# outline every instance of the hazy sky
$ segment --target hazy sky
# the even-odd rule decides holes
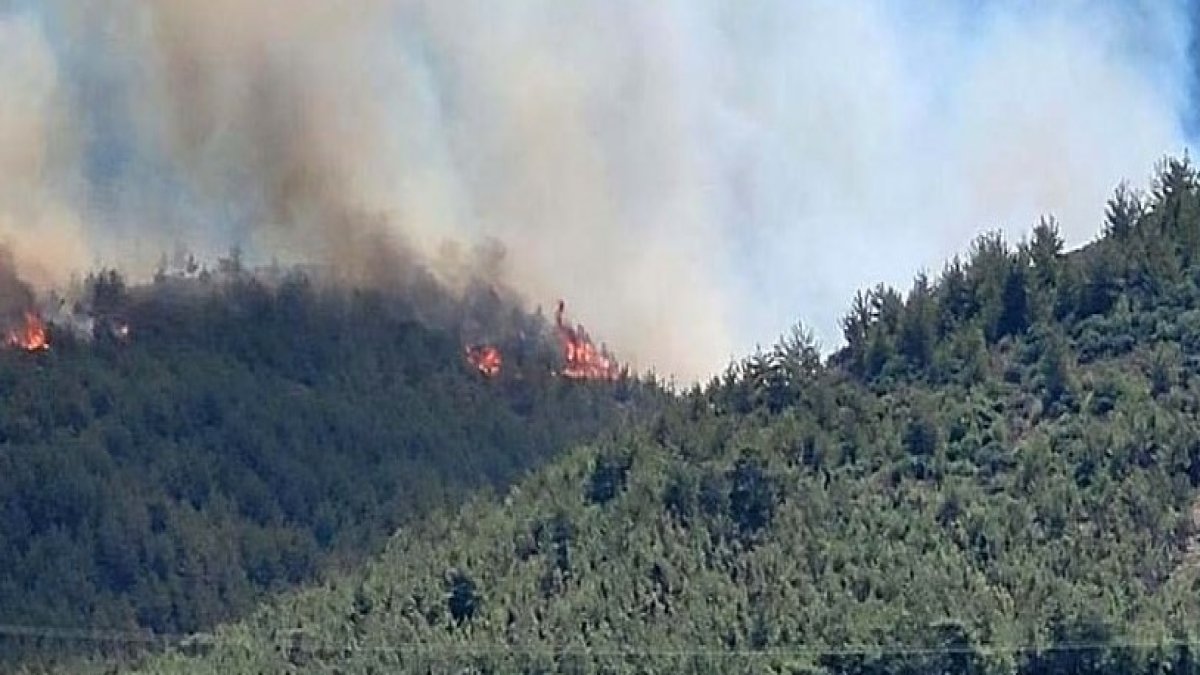
[[[934,271],[984,229],[1001,228],[1017,239],[1045,212],[1056,215],[1070,244],[1084,243],[1099,230],[1105,199],[1120,179],[1144,185],[1158,157],[1185,149],[1191,97],[1189,2],[957,2],[525,0],[502,4],[480,0],[275,1],[0,0],[0,227],[31,276],[52,278],[99,261],[146,268],[177,241],[213,255],[237,243],[256,258],[315,259],[353,265],[375,241],[360,235],[377,226],[435,260],[446,242],[497,238],[507,249],[507,275],[535,305],[566,297],[576,317],[635,364],[690,378],[708,374],[802,319],[830,346],[838,341],[837,321],[856,289],[882,281],[906,287],[917,270]]]

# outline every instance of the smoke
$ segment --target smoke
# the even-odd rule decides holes
[[[62,280],[64,272],[85,262],[86,250],[82,243],[82,224],[65,196],[72,178],[72,160],[63,154],[69,145],[71,128],[59,85],[54,56],[39,26],[27,16],[10,17],[0,14],[0,110],[0,277],[0,304],[5,306],[0,312],[7,313],[9,301],[24,299],[24,292],[9,293],[20,286],[12,275],[20,273],[22,277],[44,284]]]
[[[1183,149],[1189,108],[1189,7],[1182,3],[800,2],[739,3],[528,0],[503,6],[477,0],[270,0],[0,2],[0,236],[10,242],[22,273],[40,281],[99,262],[144,270],[179,241],[208,256],[239,245],[251,260],[322,261],[353,282],[402,283],[426,266],[448,283],[464,285],[464,268],[499,279],[545,307],[563,296],[591,332],[638,365],[691,380],[719,369],[731,358],[804,317],[828,344],[837,341],[836,322],[854,289],[880,280],[903,285],[919,267],[934,268],[984,228],[1000,227],[1016,237],[1044,213],[1055,213],[1071,243],[1081,243],[1098,231],[1105,197],[1120,179],[1142,179],[1159,156]],[[486,271],[469,251],[476,242],[495,240],[504,248],[486,247]]]
[[[33,298],[33,290],[18,275],[11,252],[4,248],[0,248],[0,325],[8,329],[10,322],[18,317],[32,306]]]

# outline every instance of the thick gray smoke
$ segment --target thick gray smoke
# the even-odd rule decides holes
[[[421,259],[451,282],[461,277],[460,251],[488,238],[502,242],[507,256],[493,270],[535,303],[566,297],[575,316],[635,364],[690,379],[713,372],[758,341],[768,341],[800,317],[828,342],[836,341],[836,320],[854,289],[880,280],[903,284],[920,267],[935,269],[983,228],[1001,227],[1017,236],[1045,212],[1057,215],[1071,243],[1081,243],[1098,230],[1104,199],[1120,179],[1142,179],[1159,156],[1184,148],[1190,30],[1184,3],[1073,2],[1042,3],[794,2],[535,0],[504,5],[470,0],[205,0],[0,0],[0,227],[26,276],[42,282],[100,262],[146,270],[179,240],[208,256],[239,245],[251,260],[324,261],[355,282],[400,278]]]

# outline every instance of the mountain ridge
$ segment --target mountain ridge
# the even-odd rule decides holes
[[[624,374],[614,381],[582,386],[550,375],[558,357],[551,328],[539,316],[518,311],[485,286],[457,301],[447,294],[419,299],[451,319],[430,324],[404,293],[317,285],[301,274],[271,286],[247,274],[206,281],[177,279],[126,288],[119,274],[106,272],[89,279],[88,313],[48,325],[49,349],[5,346],[0,355],[0,524],[0,625],[0,662],[5,666],[108,645],[55,637],[100,634],[137,634],[136,643],[202,630],[244,614],[273,592],[316,579],[369,556],[396,526],[477,490],[502,487],[563,449],[653,407],[655,386]],[[510,356],[500,377],[486,378],[465,360],[461,337],[482,327],[509,337]],[[123,333],[107,330],[119,316]]]
[[[280,598],[248,620],[219,630],[210,644],[190,654],[178,650],[146,661],[141,672],[269,672],[293,669],[347,672],[513,672],[1040,673],[1185,672],[1197,666],[1200,572],[1192,563],[1200,456],[1200,200],[1195,170],[1186,158],[1165,160],[1149,193],[1116,190],[1099,240],[1067,254],[1053,220],[1044,220],[1014,249],[995,233],[979,237],[966,260],[954,259],[935,282],[920,274],[907,295],[881,285],[856,296],[843,324],[847,344],[826,361],[802,326],[703,385],[683,392],[645,423],[577,449],[521,482],[503,502],[479,497],[459,510],[438,512],[391,538],[387,550],[362,570],[325,586]]]

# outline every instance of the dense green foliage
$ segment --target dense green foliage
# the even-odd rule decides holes
[[[935,282],[920,276],[907,296],[883,286],[857,297],[845,322],[847,346],[824,364],[803,330],[673,401],[646,424],[580,448],[513,488],[501,504],[486,495],[453,512],[438,513],[398,532],[383,555],[356,573],[276,599],[250,618],[142,664],[147,672],[434,672],[1059,673],[1194,672],[1200,665],[1200,574],[1194,510],[1200,466],[1200,193],[1187,161],[1168,161],[1148,197],[1118,190],[1100,241],[1067,255],[1052,221],[1043,222],[1015,250],[994,234],[980,238],[965,262],[954,261]]]
[[[90,298],[100,329],[120,319],[133,327],[128,340],[102,329],[92,341],[59,329],[48,352],[2,351],[0,358],[0,561],[0,654],[26,654],[34,642],[8,628],[134,630],[174,634],[202,630],[250,608],[268,592],[317,578],[332,565],[352,563],[375,551],[396,526],[424,512],[460,501],[468,490],[504,485],[559,451],[614,424],[626,408],[646,410],[648,389],[630,381],[586,388],[549,377],[553,347],[544,320],[506,308],[495,295],[479,291],[464,301],[433,295],[422,301],[446,314],[438,328],[417,319],[418,307],[386,293],[319,289],[299,275],[271,287],[246,275],[207,281],[162,279],[150,286],[127,289],[115,273],[92,278]],[[523,339],[506,343],[510,356],[503,376],[487,381],[465,363],[456,325],[488,321]],[[44,646],[53,654],[65,645],[52,639]]]

